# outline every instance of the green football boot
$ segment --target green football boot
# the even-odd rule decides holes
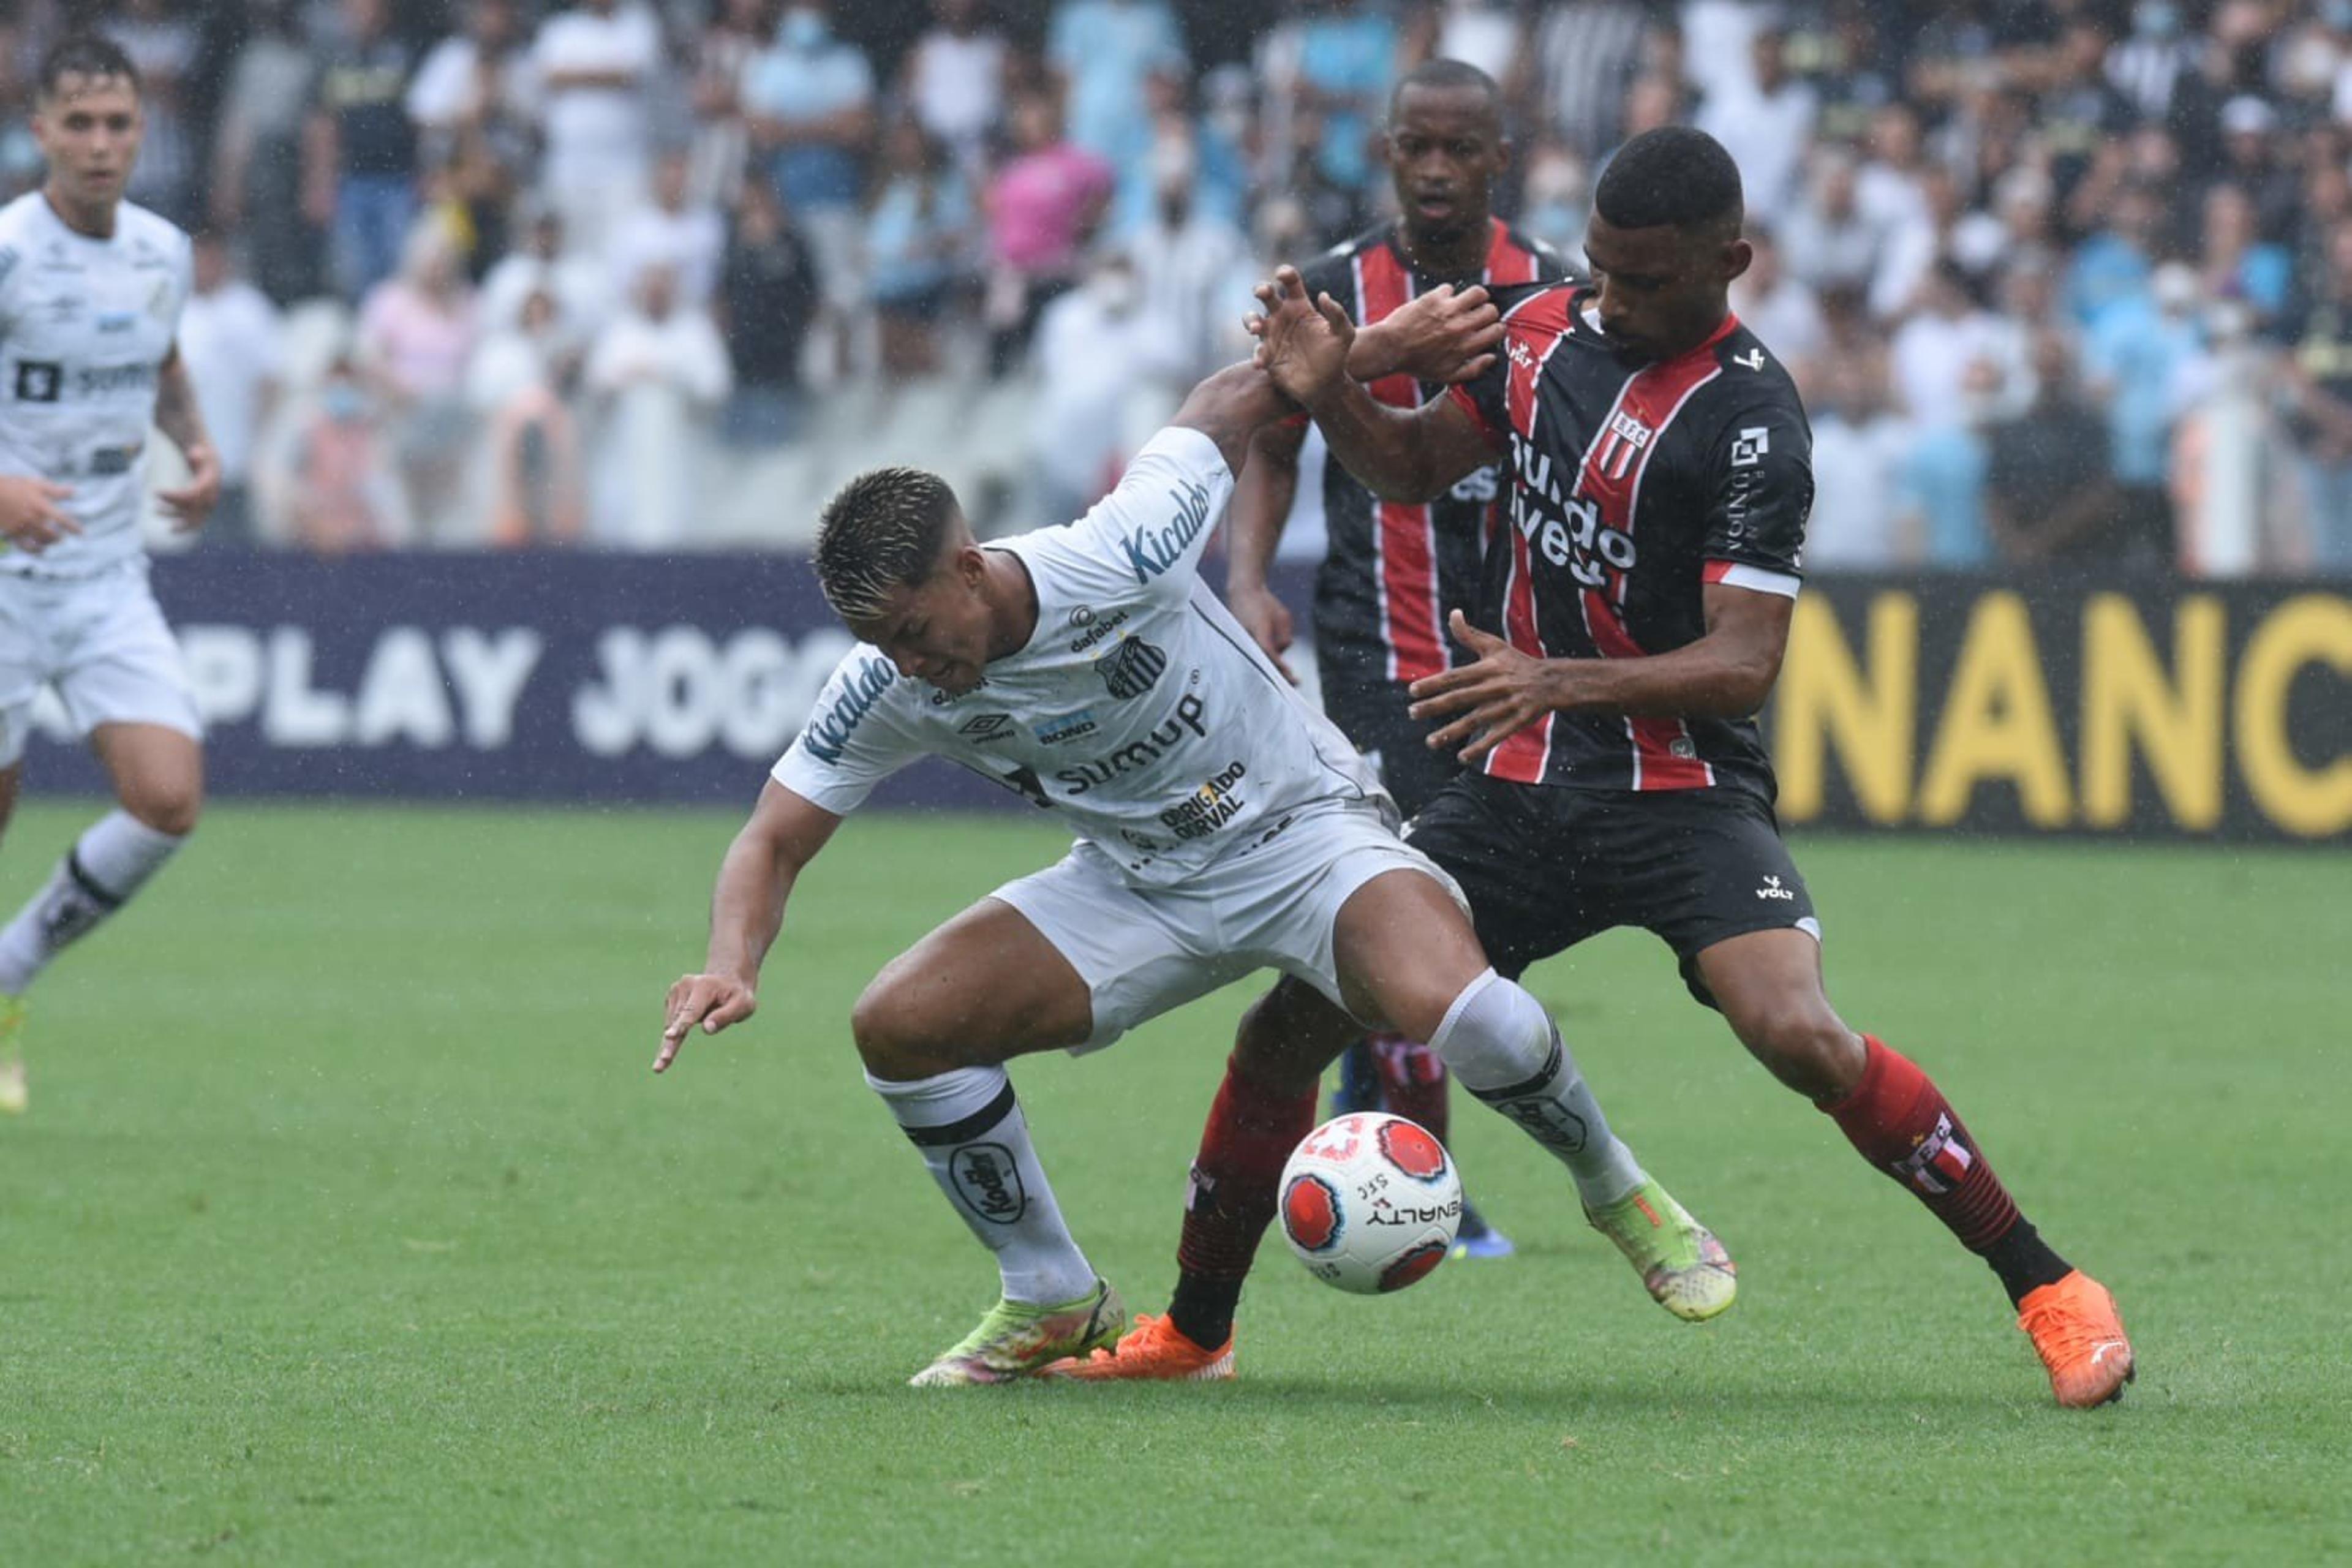
[[[1720,1241],[1689,1215],[1654,1179],[1645,1177],[1643,1184],[1619,1202],[1585,1212],[1589,1222],[1611,1240],[1634,1268],[1654,1300],[1676,1317],[1694,1322],[1707,1321],[1730,1308],[1737,1295],[1736,1267]]]
[[[1062,1358],[1086,1359],[1094,1350],[1114,1348],[1125,1321],[1125,1309],[1118,1293],[1099,1278],[1089,1294],[1055,1306],[1000,1300],[983,1318],[972,1332],[908,1380],[912,1387],[1004,1383],[1020,1378]]]

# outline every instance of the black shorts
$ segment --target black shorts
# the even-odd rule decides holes
[[[1327,679],[1323,688],[1324,710],[1356,749],[1372,760],[1390,793],[1405,816],[1416,815],[1461,771],[1453,753],[1431,750],[1424,742],[1433,725],[1409,717],[1409,688],[1404,682],[1363,682]]]
[[[1694,996],[1714,1005],[1695,968],[1696,954],[1728,938],[1765,930],[1797,928],[1820,935],[1810,895],[1787,850],[1770,806],[1753,794],[1735,788],[1642,793],[1526,785],[1465,773],[1418,813],[1406,831],[1410,842],[1457,879],[1470,902],[1477,932],[1496,970],[1515,979],[1529,965],[1611,928],[1634,925],[1654,931],[1674,950]]]

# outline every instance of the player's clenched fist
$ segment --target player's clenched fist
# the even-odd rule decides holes
[[[713,1034],[752,1015],[756,1008],[756,996],[751,985],[737,978],[707,973],[682,976],[669,989],[661,1047],[653,1066],[655,1072],[665,1071],[677,1056],[687,1036],[698,1024],[705,1034]]]

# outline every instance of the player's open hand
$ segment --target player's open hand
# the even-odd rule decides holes
[[[1558,665],[1517,651],[1501,638],[1471,626],[1459,609],[1451,612],[1449,626],[1453,637],[1477,656],[1474,662],[1412,682],[1411,714],[1416,720],[1451,719],[1427,738],[1432,749],[1457,749],[1465,765],[1479,761],[1514,733],[1558,709]]]
[[[159,489],[156,500],[170,517],[175,532],[190,532],[201,528],[218,501],[222,485],[222,471],[217,455],[209,444],[197,443],[183,452],[189,469],[188,482],[177,488]]]
[[[1298,269],[1286,265],[1277,268],[1274,280],[1259,284],[1255,291],[1265,310],[1244,318],[1244,326],[1258,341],[1253,360],[1291,400],[1306,405],[1344,378],[1356,329],[1344,309],[1326,292],[1310,300]]]
[[[1474,286],[1457,290],[1453,285],[1442,285],[1412,300],[1360,334],[1350,368],[1360,380],[1376,379],[1381,374],[1403,373],[1424,384],[1448,384],[1472,380],[1491,367],[1505,333],[1499,311],[1483,287]],[[1368,345],[1363,340],[1378,333],[1378,363],[1359,369]]]
[[[66,537],[82,532],[79,524],[62,510],[60,503],[72,495],[72,488],[30,476],[0,476],[0,533],[16,547],[35,555]]]
[[[681,976],[669,990],[660,1048],[653,1064],[653,1071],[662,1073],[672,1064],[688,1034],[698,1026],[704,1034],[713,1034],[751,1016],[756,1008],[756,996],[751,985],[733,977],[707,973]]]
[[[1294,640],[1294,621],[1291,612],[1274,594],[1264,588],[1235,590],[1228,586],[1228,608],[1284,677],[1296,686],[1298,679],[1283,657]]]

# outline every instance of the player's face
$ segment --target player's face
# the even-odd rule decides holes
[[[38,99],[32,122],[36,138],[46,157],[52,181],[76,202],[96,204],[121,198],[138,153],[144,124],[137,94],[128,81],[117,76],[98,77],[67,74],[53,92]]]
[[[1727,284],[1746,271],[1753,253],[1746,240],[1708,230],[1685,230],[1667,224],[1641,228],[1618,228],[1595,211],[1587,233],[1586,256],[1599,293],[1598,309],[1603,331],[1627,352],[1650,360],[1670,358],[1696,345],[1720,323],[1726,311]]]
[[[1491,184],[1507,166],[1508,153],[1495,107],[1485,92],[1471,87],[1407,86],[1399,95],[1387,142],[1396,194],[1408,232],[1417,237],[1442,243],[1487,221]]]
[[[988,655],[991,616],[984,593],[985,565],[976,546],[951,546],[939,569],[921,584],[895,591],[882,617],[851,628],[886,655],[904,677],[919,679],[946,693],[960,695],[981,685]]]

